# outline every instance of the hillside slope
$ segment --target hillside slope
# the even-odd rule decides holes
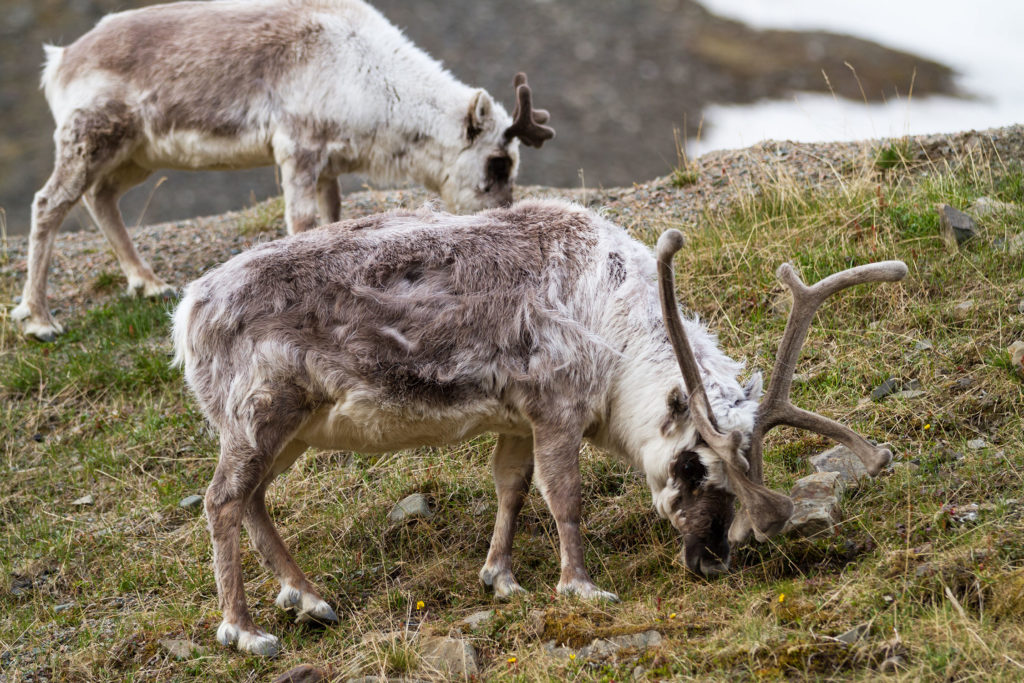
[[[601,191],[523,188],[522,196],[568,196],[598,207],[648,245],[667,227],[680,227],[690,238],[676,265],[680,300],[719,332],[723,348],[752,367],[770,368],[788,304],[772,273],[782,261],[794,261],[808,282],[852,264],[891,258],[906,260],[911,274],[899,285],[845,291],[820,311],[802,356],[793,400],[895,445],[897,464],[842,499],[844,519],[835,536],[814,541],[788,537],[738,551],[731,575],[711,583],[689,576],[678,561],[679,543],[668,523],[656,518],[641,475],[588,449],[583,456],[587,561],[597,583],[623,598],[618,605],[593,605],[552,595],[558,571],[555,528],[537,491],[530,494],[515,545],[516,575],[531,595],[499,606],[477,587],[476,573],[486,554],[495,504],[488,466],[489,436],[449,449],[423,449],[385,456],[308,452],[267,495],[272,514],[299,562],[342,616],[342,624],[322,631],[295,626],[273,606],[274,582],[246,547],[244,565],[256,620],[283,638],[284,652],[276,661],[248,658],[214,645],[219,614],[202,509],[178,504],[204,490],[218,450],[176,369],[169,368],[168,303],[121,297],[124,281],[102,236],[94,231],[59,236],[50,299],[70,332],[50,346],[23,340],[6,316],[24,280],[25,239],[10,239],[0,250],[0,615],[0,681],[266,680],[303,662],[322,667],[340,680],[362,676],[440,678],[431,650],[446,635],[472,646],[479,679],[523,680],[732,679],[897,680],[1019,680],[1024,672],[1024,426],[1021,377],[1005,349],[1024,336],[1024,127],[901,140],[815,145],[769,142],[745,150],[710,154],[657,181]],[[283,235],[280,199],[238,213],[140,228],[135,241],[158,272],[177,286],[254,243]],[[783,428],[770,434],[766,452],[767,479],[781,491],[812,470],[806,457],[829,447],[822,439]],[[423,202],[426,192],[406,191],[356,193],[343,199],[345,218]],[[955,249],[941,241],[936,203],[949,204],[977,217],[979,236]],[[406,525],[386,521],[393,503],[414,491],[427,495],[435,515]],[[869,394],[889,379],[910,392],[872,400]],[[467,614],[494,609],[476,629],[459,626]],[[171,654],[172,639],[199,647],[180,659]]]

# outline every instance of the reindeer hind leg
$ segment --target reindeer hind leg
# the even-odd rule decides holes
[[[478,576],[485,587],[493,589],[496,599],[506,599],[517,593],[525,593],[511,572],[511,551],[518,516],[528,492],[533,470],[532,438],[499,435],[492,457],[492,468],[498,503],[498,507],[491,544],[486,561]]]

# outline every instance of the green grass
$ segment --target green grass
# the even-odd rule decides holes
[[[850,265],[891,258],[906,260],[911,272],[903,283],[848,289],[821,307],[801,358],[793,401],[845,421],[872,439],[891,442],[907,466],[884,474],[843,499],[845,521],[835,537],[812,541],[786,537],[737,551],[730,575],[712,583],[688,576],[677,560],[680,545],[672,528],[653,513],[642,475],[585,448],[583,456],[585,557],[597,583],[623,598],[617,605],[591,605],[551,595],[558,576],[556,529],[537,491],[526,500],[516,541],[514,570],[531,595],[499,606],[477,586],[476,572],[485,559],[496,505],[488,465],[490,436],[447,449],[422,449],[389,456],[308,452],[268,495],[272,515],[299,562],[343,619],[325,631],[295,626],[272,605],[277,586],[247,547],[243,552],[247,591],[257,622],[283,639],[284,655],[268,662],[216,647],[213,634],[220,619],[204,517],[177,507],[180,498],[203,490],[213,471],[218,447],[170,361],[168,303],[117,297],[67,320],[69,333],[50,346],[23,341],[5,320],[0,331],[0,572],[0,659],[8,680],[264,680],[302,662],[329,665],[345,675],[423,675],[416,645],[400,640],[362,643],[364,633],[413,629],[445,635],[470,611],[497,608],[495,620],[470,638],[480,655],[483,680],[626,680],[639,665],[647,678],[877,680],[884,660],[898,654],[905,668],[893,680],[1019,680],[1023,672],[1024,463],[1022,382],[1007,364],[1005,348],[1022,334],[1016,302],[1024,293],[1024,255],[991,246],[1021,229],[1009,216],[986,220],[984,237],[950,253],[939,239],[934,205],[939,200],[964,209],[980,196],[1020,202],[1021,171],[977,156],[939,167],[879,177],[872,169],[846,176],[841,186],[811,192],[780,177],[692,229],[676,266],[681,302],[709,321],[730,354],[768,371],[785,321],[773,270],[790,259],[808,282]],[[766,443],[768,481],[784,491],[810,470],[805,458],[829,445],[816,436],[779,428]],[[597,662],[545,654],[546,640],[576,648],[595,638],[652,629],[662,632],[662,645]],[[395,501],[415,490],[430,496],[436,516],[407,525],[391,526],[385,516]],[[863,400],[890,375],[920,381],[927,394],[917,399]],[[208,650],[184,662],[167,657],[157,639],[188,638]],[[830,639],[859,624],[870,624],[866,640],[849,647]],[[943,508],[979,504],[977,520],[960,522]],[[970,318],[958,320],[951,308],[967,298],[976,302]],[[0,294],[13,295],[21,282],[0,274]],[[980,436],[989,445],[974,451],[966,443]],[[96,287],[113,285],[114,276],[99,274]],[[89,493],[92,505],[72,504]],[[926,338],[934,349],[914,350]]]

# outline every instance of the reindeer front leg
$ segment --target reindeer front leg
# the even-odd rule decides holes
[[[593,583],[585,567],[580,525],[582,504],[579,453],[582,437],[582,429],[534,423],[534,457],[538,484],[556,523],[560,545],[561,573],[557,591],[562,594],[575,594],[585,599],[619,600],[615,594],[601,590]]]
[[[280,169],[281,181],[285,204],[285,220],[288,234],[296,234],[317,227],[319,203],[318,196],[318,182],[326,163],[323,150],[297,140],[289,136],[277,135],[273,141],[275,160]]]
[[[534,467],[531,437],[519,437],[500,434],[492,456],[491,466],[498,500],[498,507],[492,539],[486,562],[479,574],[480,580],[485,587],[492,588],[497,599],[506,599],[517,593],[525,593],[511,572],[511,551],[518,516],[527,495]]]

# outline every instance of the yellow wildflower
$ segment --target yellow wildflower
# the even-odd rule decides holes
[[[425,603],[422,601],[417,601],[416,606],[416,610],[421,610],[425,607]]]
[[[573,662],[576,658],[576,654],[574,653],[570,653],[569,655],[569,659]]]
[[[669,619],[674,619],[677,615],[676,613],[672,613],[669,615]]]
[[[784,602],[786,597],[785,593],[780,593],[779,598],[778,596],[778,601],[780,604]]]
[[[517,658],[515,657],[509,657],[506,661],[510,664],[515,664],[517,660]]]

